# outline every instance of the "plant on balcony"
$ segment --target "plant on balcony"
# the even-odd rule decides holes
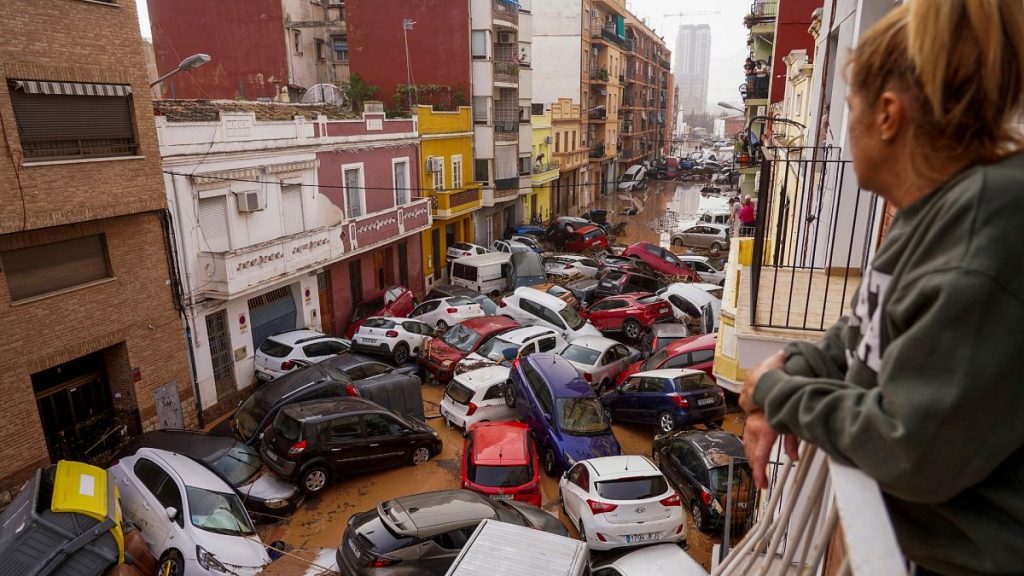
[[[519,64],[511,62],[496,62],[494,65],[494,70],[496,74],[509,75],[518,75],[520,68]]]
[[[598,78],[603,81],[608,81],[609,79],[609,73],[607,69],[603,67],[598,70]]]
[[[440,111],[454,111],[460,106],[468,105],[462,86],[453,87],[449,85],[437,84],[415,84],[411,85],[401,84],[395,87],[393,102],[396,109],[402,110],[408,108],[411,96],[412,105],[429,105]]]
[[[348,80],[339,83],[338,87],[345,92],[352,104],[353,111],[361,114],[363,110],[363,105],[365,101],[373,99],[378,89],[376,86],[366,84],[358,73],[353,73]]]

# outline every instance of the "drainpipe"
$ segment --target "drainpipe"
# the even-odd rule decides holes
[[[196,357],[195,357],[192,325],[195,321],[194,317],[190,320],[189,316],[193,315],[191,288],[193,278],[188,258],[181,258],[180,254],[184,252],[184,244],[179,251],[178,239],[174,234],[174,229],[170,209],[166,213],[174,261],[180,261],[185,273],[185,282],[183,283],[187,290],[182,290],[185,294],[182,300],[181,316],[184,322],[188,349],[193,389],[196,402],[196,411],[199,427],[205,427],[200,388],[198,383]],[[173,204],[179,223],[184,221],[181,204],[178,200],[178,175],[171,175],[171,187],[172,193],[168,201]],[[189,193],[191,198],[191,189]]]

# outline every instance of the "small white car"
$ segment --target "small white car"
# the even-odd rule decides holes
[[[256,575],[271,561],[236,491],[217,475],[196,461],[176,453],[150,448],[141,448],[134,455],[123,457],[109,470],[119,490],[124,517],[138,526],[148,546],[159,561],[158,573],[179,576],[236,574],[240,576]]]
[[[601,336],[585,336],[573,340],[560,354],[576,368],[587,382],[599,393],[610,388],[615,381],[617,376],[628,366],[641,358],[641,353],[637,350],[611,339]]]
[[[692,283],[691,286],[698,288],[706,292],[710,295],[720,300],[722,299],[724,290],[723,289],[723,285],[717,285],[706,283]]]
[[[488,248],[476,244],[461,242],[456,242],[448,247],[446,253],[447,258],[449,261],[468,256],[484,254],[491,252]]]
[[[629,167],[621,176],[618,186],[618,190],[622,192],[629,192],[646,189],[647,185],[647,170],[642,164],[636,164]]]
[[[509,377],[510,369],[499,364],[462,373],[457,373],[449,384],[440,404],[440,412],[449,424],[465,431],[475,423],[483,421],[505,421],[515,419],[515,414],[504,401],[504,386]]]
[[[728,249],[729,243],[728,226],[709,223],[691,223],[682,225],[671,233],[671,244],[679,246],[708,249],[714,252]]]
[[[724,269],[719,265],[715,263],[705,256],[695,255],[679,255],[679,259],[693,268],[705,282],[719,286],[724,285],[726,273]]]
[[[668,302],[673,310],[673,314],[676,319],[684,322],[691,321],[698,321],[702,328],[702,333],[710,333],[718,330],[720,320],[721,300],[694,285],[679,282],[671,284],[656,293],[659,298]]]
[[[563,510],[592,550],[608,550],[622,547],[665,542],[676,543],[686,538],[686,524],[680,498],[661,472],[644,456],[624,455],[596,458],[578,462],[564,474],[559,482],[559,493]]]
[[[515,240],[496,240],[492,246],[492,251],[497,252],[508,253],[533,252],[530,246],[522,242]]]
[[[574,276],[578,275],[590,279],[596,278],[600,269],[600,263],[590,257],[564,254],[545,257],[543,261],[546,273],[557,275]]]
[[[538,325],[552,328],[560,333],[569,343],[579,336],[601,336],[600,331],[589,322],[581,318],[575,309],[570,305],[557,297],[529,287],[520,287],[499,302],[499,315],[507,316],[525,326]]]
[[[542,246],[533,238],[527,236],[515,235],[511,237],[511,241],[516,242],[523,244],[527,246],[533,251],[537,253],[542,253],[544,250]]]
[[[470,298],[462,296],[442,298],[425,301],[420,304],[410,312],[409,317],[434,326],[440,331],[445,331],[450,327],[467,319],[485,316],[482,306]]]
[[[525,326],[495,335],[482,344],[479,348],[457,364],[455,370],[456,374],[469,371],[478,368],[483,365],[505,363],[508,359],[526,355],[536,352],[558,353],[567,345],[560,333],[551,328],[542,326]]]
[[[431,339],[435,332],[434,326],[416,319],[387,317],[370,317],[361,324],[352,338],[352,347],[353,351],[387,356],[391,357],[396,365],[402,365],[411,358],[415,358],[421,348]]]
[[[592,570],[592,576],[708,576],[706,572],[699,563],[686,553],[680,545],[666,543],[642,548],[628,553],[609,562],[596,564]]]
[[[264,340],[255,353],[255,368],[257,378],[261,381],[270,381],[305,363],[315,363],[349,350],[349,344],[344,340],[311,330],[299,329],[271,335]]]

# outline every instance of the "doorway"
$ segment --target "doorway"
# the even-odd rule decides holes
[[[227,326],[227,310],[222,310],[206,316],[207,336],[211,357],[217,400],[222,401],[237,391],[229,330]]]
[[[386,284],[386,253],[384,249],[373,252],[373,262],[375,273],[376,285],[377,291],[383,291]]]
[[[431,244],[433,268],[433,276],[434,280],[440,279],[442,274],[441,244],[440,241],[440,230],[437,228],[433,228],[431,232]]]
[[[31,379],[50,459],[54,462],[63,459],[88,461],[91,455],[96,455],[116,444],[120,436],[112,433],[118,426],[103,352],[100,351],[42,371],[32,375]]]
[[[297,328],[296,322],[297,314],[295,301],[292,293],[291,286],[285,286],[254,297],[248,300],[249,315],[252,326],[253,350],[258,349],[266,338],[274,334]]]
[[[334,328],[334,322],[333,303],[330,276],[326,270],[317,274],[318,293],[320,306],[320,310],[321,328],[324,333],[330,335],[335,335]]]

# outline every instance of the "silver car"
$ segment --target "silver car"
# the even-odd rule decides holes
[[[671,241],[673,245],[709,249],[713,251],[719,251],[729,248],[728,226],[708,223],[698,223],[681,227],[672,233]]]
[[[723,286],[725,281],[726,271],[718,264],[711,260],[707,256],[693,255],[680,255],[678,258],[695,270],[706,283]]]
[[[591,386],[594,390],[599,393],[611,387],[619,373],[632,363],[640,359],[641,355],[639,351],[616,341],[602,336],[585,336],[573,340],[559,355],[568,360]]]

